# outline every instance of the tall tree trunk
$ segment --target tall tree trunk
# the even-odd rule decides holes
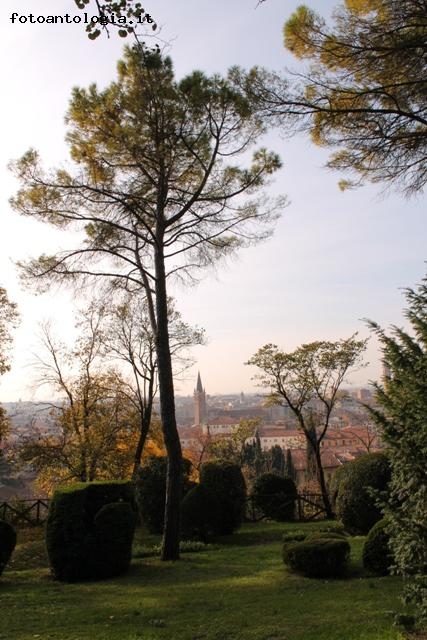
[[[182,452],[176,423],[172,366],[169,341],[168,324],[168,309],[164,259],[160,242],[156,251],[155,261],[156,281],[155,289],[156,293],[156,309],[157,321],[156,344],[161,419],[168,460],[167,472],[165,514],[161,560],[179,560],[180,507],[182,482]]]

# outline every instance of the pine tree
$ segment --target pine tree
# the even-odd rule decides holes
[[[177,278],[192,285],[200,276],[200,271],[231,255],[240,247],[249,246],[269,236],[284,202],[283,197],[269,202],[262,189],[280,165],[279,156],[262,148],[254,150],[251,164],[243,166],[240,155],[252,148],[265,130],[250,101],[225,78],[194,72],[179,82],[175,79],[171,59],[135,46],[125,50],[124,59],[118,64],[118,79],[103,91],[92,85],[87,89],[75,87],[67,116],[70,154],[74,164],[69,172],[61,168],[45,172],[37,151],[31,150],[12,165],[21,186],[11,205],[20,213],[61,229],[79,231],[67,236],[72,247],[50,256],[43,255],[21,266],[29,280],[50,287],[54,282],[79,284],[107,279],[132,291],[145,292],[156,351],[161,417],[168,460],[167,490],[162,560],[173,560],[179,558],[179,525],[182,454],[175,414],[173,368],[169,327],[169,283]]]

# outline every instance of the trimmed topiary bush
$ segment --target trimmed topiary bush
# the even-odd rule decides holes
[[[290,478],[286,478],[270,473],[266,473],[259,476],[255,481],[252,494],[252,498],[255,506],[267,517],[277,521],[290,521],[294,520],[295,512],[295,503],[297,496],[297,490],[294,481]]]
[[[100,558],[99,569],[100,574],[105,568],[106,572],[105,577],[109,575],[119,575],[127,571],[131,563],[132,545],[136,520],[136,511],[128,502],[116,502],[108,504],[101,508],[96,515],[94,521]]]
[[[16,544],[17,537],[16,532],[12,526],[8,523],[6,521],[0,520],[0,576],[1,576],[12,554]]]
[[[150,533],[163,533],[166,491],[167,457],[163,456],[151,456],[144,465],[138,471],[135,481],[135,493],[139,511],[142,521]],[[194,484],[189,479],[192,463],[185,458],[182,460],[183,480],[182,495],[184,496]]]
[[[131,551],[137,512],[132,483],[126,482],[101,482],[90,484],[80,483],[56,491],[51,502],[47,521],[46,536],[47,549],[51,568],[56,578],[65,582],[101,579],[116,576],[123,573],[130,567]]]
[[[307,540],[328,539],[336,539],[341,540],[346,539],[346,537],[344,533],[334,532],[325,532],[319,531],[317,532],[309,533],[306,538]]]
[[[369,570],[379,575],[388,575],[390,572],[390,567],[393,562],[393,557],[389,547],[389,535],[387,529],[387,521],[383,518],[373,526],[368,535],[363,548],[362,557],[364,567]]]
[[[324,538],[345,538],[346,534],[344,527],[341,523],[333,521],[326,521],[314,531],[297,529],[283,533],[282,538],[283,543],[298,542],[306,539],[307,538],[319,537]]]
[[[308,531],[298,530],[292,530],[294,531],[289,531],[284,533],[282,537],[283,544],[284,543],[288,543],[299,542],[305,540],[309,532]]]
[[[294,571],[309,577],[323,578],[330,577],[338,577],[343,574],[350,555],[350,546],[347,540],[343,539],[331,538],[326,537],[317,539],[308,539],[298,542],[284,544],[283,549],[283,559],[286,565]]]
[[[218,528],[219,512],[219,504],[216,497],[209,488],[202,484],[198,484],[189,491],[185,496],[182,502],[181,509],[181,538],[191,540],[200,540],[206,543]]]
[[[374,524],[382,518],[382,514],[377,504],[377,495],[386,492],[390,477],[390,464],[387,456],[383,453],[369,453],[347,464],[346,473],[339,486],[336,504],[337,515],[349,532],[362,535],[367,534]]]
[[[200,475],[200,482],[214,494],[219,504],[218,517],[216,532],[221,535],[227,535],[233,533],[241,524],[243,520],[245,510],[246,494],[246,488],[244,478],[241,470],[239,466],[225,461],[213,461],[204,464],[201,468]]]

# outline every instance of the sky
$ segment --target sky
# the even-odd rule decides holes
[[[177,394],[193,393],[198,369],[208,394],[256,391],[253,368],[243,364],[265,343],[275,343],[288,352],[313,340],[339,340],[358,332],[361,338],[370,335],[363,318],[370,318],[385,327],[404,324],[402,287],[415,287],[425,275],[427,216],[424,196],[408,200],[393,192],[384,195],[379,187],[367,186],[355,191],[340,192],[338,182],[342,175],[324,169],[328,154],[303,137],[284,139],[279,130],[270,132],[263,143],[282,157],[283,168],[275,174],[270,194],[286,194],[289,200],[270,240],[240,252],[236,258],[205,275],[197,287],[172,291],[185,321],[205,328],[208,344],[192,350],[196,362],[184,379],[175,381]],[[39,398],[41,392],[35,390],[31,363],[40,349],[38,342],[39,323],[49,319],[60,339],[72,341],[76,308],[85,304],[66,290],[52,290],[39,296],[21,286],[15,262],[69,246],[70,236],[13,213],[7,200],[16,193],[17,185],[6,165],[32,147],[38,149],[46,167],[64,164],[68,158],[64,119],[73,86],[86,87],[94,81],[102,88],[113,81],[124,42],[113,34],[90,42],[79,24],[33,24],[10,20],[14,11],[19,16],[80,15],[72,0],[2,0],[0,4],[0,62],[2,83],[0,165],[0,283],[19,307],[22,322],[15,334],[12,370],[0,379],[0,402]],[[235,64],[248,68],[257,64],[274,70],[298,69],[298,63],[282,47],[282,26],[301,0],[268,0],[257,6],[256,0],[155,0],[146,2],[145,9],[161,26],[160,35],[173,62],[178,79],[198,68],[207,73],[224,73]],[[367,367],[349,377],[350,384],[366,385],[380,376],[380,355],[377,343],[371,338],[366,356]],[[336,4],[328,0],[309,0],[308,4],[327,18]]]

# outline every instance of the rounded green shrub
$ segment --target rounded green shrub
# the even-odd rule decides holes
[[[386,491],[390,478],[390,464],[387,456],[382,453],[369,453],[347,464],[347,470],[339,486],[336,504],[336,513],[348,531],[355,534],[367,534],[374,524],[383,517],[377,503],[378,496]]]
[[[132,543],[137,511],[132,484],[128,482],[101,482],[90,484],[80,483],[56,491],[50,505],[46,528],[46,542],[50,566],[56,578],[65,582],[101,579],[118,575],[126,571],[130,564]]]
[[[294,481],[290,478],[286,478],[270,473],[266,473],[259,476],[254,483],[252,494],[252,498],[255,506],[267,517],[277,521],[290,521],[294,520],[295,514],[295,503],[297,496],[297,490]]]
[[[215,495],[219,505],[217,527],[216,533],[222,535],[227,535],[233,533],[242,523],[245,511],[246,499],[246,488],[244,478],[241,470],[239,466],[225,461],[213,461],[203,464],[200,473],[200,482]]]
[[[317,527],[315,531],[296,529],[289,531],[285,531],[282,536],[283,543],[299,542],[309,538],[345,538],[345,532],[344,527],[341,523],[334,521],[325,521],[324,523]]]
[[[313,532],[308,534],[306,538],[307,540],[328,539],[332,539],[345,540],[346,538],[344,533],[334,532],[325,532],[320,531],[316,532]]]
[[[333,521],[325,521],[320,527],[317,531],[324,533],[329,533],[340,534],[345,536],[346,532],[344,526],[341,522]]]
[[[389,535],[387,531],[387,521],[384,518],[375,524],[369,532],[364,545],[362,553],[362,560],[365,568],[379,575],[388,575],[390,567],[393,562],[393,557],[389,547]]]
[[[163,456],[151,456],[147,461],[138,471],[135,481],[135,493],[139,511],[142,521],[150,533],[163,533],[166,492],[167,457]],[[183,479],[182,496],[193,486],[189,479],[192,463],[186,459],[182,459],[182,465]]]
[[[12,526],[8,523],[6,521],[0,520],[0,576],[1,576],[12,554],[16,544],[17,537],[16,532]]]
[[[181,505],[181,538],[191,540],[200,540],[206,543],[218,529],[219,509],[219,504],[216,497],[209,488],[202,484],[198,484],[189,491],[185,496]]]
[[[338,577],[343,574],[350,554],[350,546],[347,540],[343,539],[329,538],[324,538],[315,539],[306,539],[300,542],[283,544],[283,559],[286,565],[290,567],[293,571],[300,573],[308,577],[322,578],[333,577]]]
[[[283,543],[288,543],[299,542],[305,540],[309,532],[308,531],[298,530],[294,530],[292,531],[287,531],[282,535],[282,539]]]

